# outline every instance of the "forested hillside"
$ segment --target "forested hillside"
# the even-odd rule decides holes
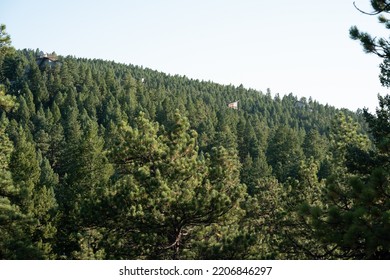
[[[3,25],[0,38],[0,259],[339,259],[390,258],[389,165],[389,97],[382,98],[377,116],[364,111],[354,112],[320,104],[310,98],[297,99],[292,93],[283,97],[267,92],[170,75],[137,66],[44,53],[39,50],[14,50]],[[238,109],[229,108],[228,104],[238,101]]]

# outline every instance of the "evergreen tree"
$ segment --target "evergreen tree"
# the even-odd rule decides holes
[[[29,221],[25,225],[24,230],[31,241],[32,250],[19,257],[28,259],[33,258],[52,258],[53,255],[51,243],[55,233],[55,229],[53,217],[56,204],[53,187],[48,185],[41,185],[40,182],[41,171],[38,158],[33,144],[28,141],[23,130],[19,128],[18,136],[18,140],[15,144],[15,148],[10,160],[10,168],[13,180],[18,192],[13,201],[19,208]],[[46,166],[47,170],[50,167]]]
[[[22,226],[24,220],[24,216],[19,209],[13,202],[18,194],[17,188],[15,186],[12,179],[12,174],[10,168],[10,162],[11,156],[15,148],[5,132],[6,120],[3,114],[0,125],[0,259],[16,259],[21,252],[13,252],[14,249],[24,249],[17,246],[21,244],[18,240],[21,236],[23,231],[21,226]]]
[[[94,200],[99,200],[100,188],[105,188],[112,173],[112,168],[108,161],[103,148],[105,143],[98,134],[98,125],[84,114],[82,115],[83,121],[82,126],[77,119],[77,110],[71,111],[67,122],[65,126],[67,132],[65,145],[61,154],[60,169],[61,182],[57,190],[57,193],[61,215],[59,223],[61,225],[57,238],[58,238],[57,251],[61,256],[69,258],[76,256],[80,257],[80,249],[90,249],[84,247],[81,235],[87,233],[84,228],[94,219],[97,218],[93,211]]]
[[[4,91],[3,85],[0,84],[0,110],[9,111],[13,108],[15,107],[15,99],[13,96],[5,94],[5,89]]]
[[[13,48],[11,46],[11,39],[10,35],[6,32],[6,25],[2,24],[0,24],[0,83],[4,83],[4,68],[3,66],[5,57],[8,55],[13,52]],[[0,99],[1,97],[1,92],[0,94]]]
[[[292,178],[296,178],[298,174],[299,163],[303,158],[303,152],[300,144],[300,140],[297,132],[290,128],[285,126],[281,126],[276,129],[271,137],[270,136],[267,152],[267,156],[268,162],[272,167],[273,173],[279,181],[284,182],[290,177]]]
[[[142,114],[137,120],[137,128],[123,127],[121,143],[114,151],[113,156],[121,176],[117,183],[117,190],[113,198],[116,202],[118,215],[116,219],[127,222],[121,224],[122,232],[134,233],[122,237],[126,243],[137,252],[128,252],[134,257],[153,258],[181,258],[185,256],[186,246],[194,232],[204,226],[219,222],[225,215],[234,209],[241,198],[244,190],[239,183],[237,158],[231,157],[224,148],[215,149],[210,157],[199,156],[196,141],[196,132],[189,130],[189,122],[177,113],[175,117],[175,124],[172,132],[166,132],[156,123],[149,122]]]
[[[304,154],[305,154],[306,158],[308,158],[313,157],[316,161],[321,162],[325,157],[327,153],[327,145],[326,140],[322,137],[318,131],[318,130],[311,129],[305,136],[304,141],[302,146]]]
[[[390,87],[390,51],[390,45],[389,41],[385,38],[379,38],[371,36],[369,33],[360,31],[357,26],[352,26],[350,29],[350,37],[355,40],[359,40],[363,48],[366,53],[372,53],[383,59],[383,61],[380,66],[380,80],[383,86]],[[378,19],[381,24],[383,24],[386,29],[390,29],[390,20],[383,14],[389,13],[390,9],[390,4],[388,0],[372,0],[370,1],[373,11],[371,12],[367,12],[360,10],[356,5],[355,7],[365,14],[378,15]]]
[[[352,122],[341,115],[337,117],[332,131],[331,140],[333,154],[332,167],[332,174],[328,178],[325,186],[322,190],[322,204],[316,204],[307,199],[301,210],[301,219],[305,219],[312,230],[312,235],[316,237],[317,244],[323,248],[322,257],[332,258],[355,259],[388,259],[390,250],[390,240],[386,234],[390,226],[388,212],[389,206],[388,202],[389,182],[389,141],[389,102],[384,98],[380,98],[380,107],[377,111],[377,116],[372,115],[365,111],[365,116],[375,141],[376,149],[369,151],[370,145],[367,137],[359,133],[357,124]]]

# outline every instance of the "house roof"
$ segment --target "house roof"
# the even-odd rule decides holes
[[[40,59],[45,60],[47,59],[51,61],[57,61],[58,59],[57,55],[55,54],[51,54],[40,52],[38,58],[36,59]]]
[[[41,52],[40,52],[36,60],[38,65],[40,67],[46,64],[47,63],[52,64],[57,63],[58,59],[57,55],[55,54],[49,54]]]

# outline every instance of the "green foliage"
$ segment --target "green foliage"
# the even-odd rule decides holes
[[[98,127],[96,123],[85,115],[82,116],[82,126],[78,123],[76,110],[70,110],[68,119],[65,125],[66,131],[66,143],[63,147],[59,164],[60,183],[57,189],[57,195],[61,212],[59,219],[60,229],[57,236],[58,240],[58,245],[57,250],[60,255],[68,257],[79,255],[78,250],[82,249],[90,250],[83,241],[85,237],[83,232],[92,232],[87,229],[92,220],[98,218],[93,212],[93,205],[95,200],[98,200],[101,193],[101,188],[105,188],[114,170],[106,157],[106,153],[103,149],[104,145],[104,141],[98,134]],[[95,233],[99,236],[99,232]]]
[[[383,235],[387,230],[389,128],[388,123],[388,97],[380,99],[381,108],[376,115],[342,110],[291,94],[282,97],[238,86],[227,86],[170,75],[136,66],[105,61],[58,56],[58,62],[52,65],[37,65],[40,50],[13,50],[5,28],[1,25],[0,66],[0,124],[0,258],[7,259],[252,259],[269,258],[273,259],[378,258],[386,258],[387,239]],[[378,231],[374,237],[359,220],[367,218]],[[232,110],[226,106],[233,100],[240,100],[239,110]],[[375,147],[368,140],[366,118]],[[325,225],[331,220],[334,228]]]
[[[304,155],[301,146],[301,141],[298,136],[297,132],[290,128],[285,126],[279,126],[273,133],[270,139],[269,145],[267,151],[267,156],[268,162],[272,167],[273,173],[279,181],[284,182],[289,178],[296,178],[298,170],[300,160],[302,160]]]
[[[383,59],[382,63],[380,65],[380,81],[383,86],[389,87],[390,83],[390,52],[389,54],[390,46],[389,41],[385,38],[379,38],[371,36],[369,33],[360,31],[357,26],[352,26],[350,29],[350,37],[354,40],[360,41],[364,51],[367,53],[372,53]],[[385,29],[390,29],[390,21],[384,14],[390,12],[390,3],[386,0],[371,0],[371,5],[373,9],[372,15],[378,15],[379,23],[383,24]]]
[[[5,57],[11,53],[12,53],[13,50],[11,46],[11,38],[9,34],[7,34],[6,29],[6,25],[2,24],[0,24],[0,81],[2,84],[4,78],[3,74],[4,70],[4,67],[3,66]]]
[[[374,139],[374,142],[377,148],[379,153],[384,154],[390,154],[390,121],[389,123],[390,115],[390,95],[386,95],[385,97],[378,96],[379,102],[379,107],[376,111],[376,116],[372,115],[366,110],[364,111],[364,115],[369,125],[371,133]]]
[[[11,110],[11,109],[15,107],[15,98],[9,95],[7,95],[6,96],[5,91],[2,85],[0,85],[0,112],[3,110],[7,112]]]
[[[387,238],[382,233],[388,229],[387,212],[388,202],[386,196],[389,181],[386,165],[377,166],[375,151],[368,152],[369,146],[368,138],[358,133],[358,126],[350,120],[346,120],[345,116],[338,115],[333,126],[331,138],[332,164],[331,174],[318,190],[310,191],[310,186],[318,185],[314,171],[311,176],[304,180],[300,180],[300,185],[306,181],[305,197],[298,207],[296,220],[305,221],[306,235],[310,241],[306,241],[307,244],[314,243],[310,246],[300,246],[311,258],[376,259],[388,258],[389,247]],[[297,234],[295,244],[300,244],[302,234]],[[312,194],[318,194],[313,199]]]
[[[10,160],[10,170],[12,174],[13,181],[16,187],[18,192],[12,201],[17,205],[28,221],[24,227],[24,231],[29,234],[33,248],[36,251],[19,257],[26,258],[50,258],[54,257],[53,255],[51,241],[52,243],[56,231],[54,223],[54,213],[56,206],[56,201],[54,195],[54,186],[48,183],[56,179],[49,178],[54,176],[50,166],[41,159],[42,163],[43,174],[41,174],[41,169],[39,160],[34,147],[26,138],[24,131],[20,129],[18,135],[18,140],[15,145],[15,149]]]
[[[208,225],[221,222],[223,218],[235,208],[242,197],[245,190],[239,183],[239,164],[236,158],[223,148],[213,149],[211,155],[199,155],[196,141],[197,133],[189,128],[189,122],[176,112],[174,125],[171,131],[167,131],[156,123],[148,121],[143,113],[138,117],[134,128],[124,124],[119,134],[118,145],[112,152],[112,157],[119,172],[117,181],[111,198],[116,209],[115,216],[108,219],[115,219],[116,228],[120,229],[123,246],[130,246],[134,250],[126,252],[130,258],[136,254],[143,258],[185,258],[185,252],[192,236],[202,228]]]
[[[17,190],[13,183],[12,176],[9,165],[10,163],[11,155],[14,149],[13,145],[5,132],[5,121],[3,118],[0,125],[0,237],[0,256],[2,259],[6,258],[14,258],[12,251],[12,243],[14,242],[13,238],[16,232],[20,233],[19,222],[23,216],[16,205],[12,203],[13,198],[17,195]]]

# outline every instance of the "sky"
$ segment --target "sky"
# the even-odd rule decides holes
[[[37,0],[33,1],[11,0],[0,0],[0,23],[6,24],[13,46],[18,49],[39,49],[45,52],[55,51],[59,55],[101,59],[142,66],[174,75],[184,75],[190,78],[216,82],[222,84],[240,85],[265,92],[269,88],[273,94],[283,95],[291,93],[299,97],[311,97],[321,103],[352,110],[366,107],[374,111],[378,103],[377,94],[387,94],[388,89],[381,87],[378,76],[380,59],[374,55],[365,54],[359,42],[349,39],[349,28],[354,25],[375,36],[388,37],[384,27],[378,23],[377,17],[362,14],[353,5],[353,0],[280,0],[276,1],[254,0],[132,0],[88,1],[78,0],[56,1]],[[368,12],[372,10],[368,0],[356,0],[356,5]]]

